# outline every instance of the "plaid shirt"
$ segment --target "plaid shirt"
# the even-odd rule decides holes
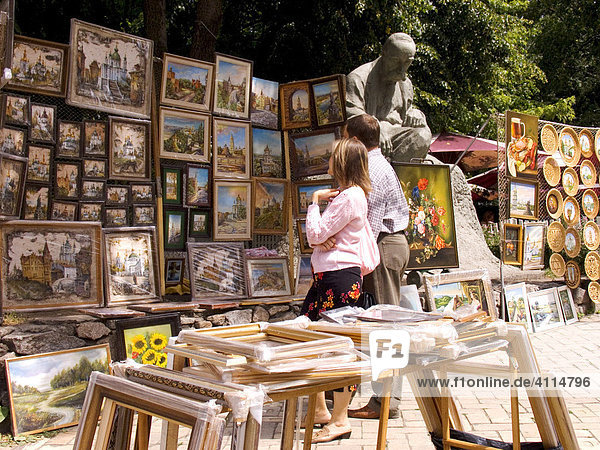
[[[398,178],[393,168],[383,155],[379,148],[368,151],[368,157],[369,173],[372,186],[372,190],[369,194],[367,199],[368,207],[367,217],[375,238],[377,238],[380,232],[389,233],[395,233],[406,229],[409,221],[409,212],[407,203]]]

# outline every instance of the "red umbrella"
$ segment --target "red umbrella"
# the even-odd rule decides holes
[[[458,164],[461,169],[466,172],[497,167],[497,141],[480,138],[476,138],[456,133],[443,132],[434,138],[430,147],[430,152],[437,158],[443,162],[449,164],[455,164],[462,153],[472,143],[471,147]],[[504,143],[498,143],[503,147]]]

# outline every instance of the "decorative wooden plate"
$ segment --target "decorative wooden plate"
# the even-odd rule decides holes
[[[565,229],[559,221],[554,221],[548,226],[547,231],[547,241],[550,248],[553,252],[559,252],[563,250],[565,242]]]
[[[561,174],[560,168],[556,160],[552,157],[547,157],[544,161],[543,168],[543,172],[545,179],[549,185],[554,187],[560,182]]]
[[[600,227],[592,220],[588,220],[583,228],[583,241],[586,246],[589,250],[596,250],[600,244]]]
[[[587,217],[593,220],[597,216],[599,208],[599,203],[597,195],[592,189],[588,189],[582,194],[581,202],[582,210]]]
[[[579,253],[581,249],[581,240],[578,231],[572,227],[568,227],[565,232],[565,239],[564,248],[567,255],[571,258],[575,258]]]
[[[591,300],[595,302],[596,302],[600,301],[600,285],[598,282],[594,281],[588,284],[588,294]]]
[[[563,216],[568,226],[574,225],[579,222],[580,214],[580,210],[579,205],[577,201],[574,197],[568,197],[564,200],[563,207]]]
[[[548,153],[552,155],[558,150],[559,144],[559,137],[557,132],[553,125],[549,124],[545,124],[542,128],[540,132],[540,141],[544,150]]]
[[[581,154],[581,149],[578,136],[573,129],[569,127],[565,127],[560,133],[559,142],[559,147],[561,155],[567,166],[572,167],[576,166],[578,164]]]
[[[571,260],[566,263],[565,282],[568,287],[572,289],[576,289],[579,285],[581,281],[581,276],[580,269],[577,263]]]
[[[590,130],[586,129],[582,129],[579,134],[579,138],[582,156],[586,158],[590,158],[594,153],[594,146],[595,148],[593,136]]]
[[[596,170],[593,164],[590,160],[587,159],[582,161],[579,172],[581,181],[586,187],[593,187],[596,182]]]
[[[553,253],[550,257],[549,263],[552,273],[557,277],[562,277],[564,274],[566,269],[566,265],[564,260],[562,256],[558,253]]]
[[[586,256],[584,265],[586,274],[591,280],[595,281],[600,278],[600,254],[595,251],[590,251]]]
[[[563,173],[562,178],[562,182],[566,195],[573,196],[577,194],[579,187],[579,180],[577,174],[573,168],[569,167]]]
[[[600,131],[597,131],[596,134],[594,147],[597,158],[600,160]]]
[[[562,195],[558,189],[551,189],[546,196],[546,208],[551,218],[556,219],[560,218],[563,213],[563,199]]]

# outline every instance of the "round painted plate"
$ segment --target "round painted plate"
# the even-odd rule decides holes
[[[571,258],[575,258],[579,253],[581,249],[581,242],[579,234],[577,230],[572,227],[568,227],[565,232],[565,237],[564,248],[567,255]]]
[[[577,263],[571,260],[566,263],[565,282],[568,287],[572,289],[576,289],[579,285],[581,280],[581,276],[580,269]]]
[[[561,155],[567,166],[572,167],[576,166],[578,164],[581,154],[581,149],[578,136],[571,127],[566,127],[560,132],[559,143],[559,147]]]
[[[558,134],[556,130],[553,126],[549,124],[545,124],[542,128],[540,132],[540,139],[543,149],[548,153],[552,155],[558,150],[559,138]]]
[[[596,250],[600,244],[600,228],[593,220],[588,220],[583,228],[583,241],[586,247],[590,250]]]
[[[594,147],[597,158],[600,160],[600,131],[597,131],[596,134]]]
[[[587,159],[581,162],[580,169],[580,178],[583,184],[587,187],[593,187],[596,182],[596,170],[592,162]]]
[[[598,282],[594,281],[588,284],[588,292],[589,296],[592,301],[597,302],[600,300],[600,285]]]
[[[580,214],[579,205],[577,201],[574,197],[568,197],[564,200],[563,207],[563,216],[568,226],[569,225],[573,225],[579,222]]]
[[[584,265],[586,274],[591,280],[595,281],[600,278],[600,254],[595,251],[590,251],[586,256]]]
[[[583,129],[579,134],[579,138],[582,156],[586,158],[590,158],[594,153],[594,141],[592,133],[587,129]]]
[[[544,177],[549,185],[553,187],[557,185],[560,182],[561,174],[560,168],[556,160],[552,157],[548,157],[544,160],[543,169]]]
[[[550,248],[553,252],[559,252],[563,250],[565,242],[565,229],[559,221],[554,221],[548,226],[547,231],[547,241]]]
[[[591,189],[587,189],[583,194],[581,200],[582,211],[588,218],[593,219],[597,216],[599,208],[599,204],[597,194]]]
[[[578,192],[579,186],[579,180],[577,174],[573,168],[569,167],[563,172],[562,179],[562,183],[566,194],[570,196],[574,196]]]
[[[560,218],[563,213],[563,199],[562,195],[559,190],[554,188],[549,191],[546,196],[546,208],[551,218],[556,219]]]
[[[549,263],[552,273],[557,277],[562,277],[564,274],[566,269],[566,265],[564,260],[562,256],[558,253],[553,253],[550,257]]]

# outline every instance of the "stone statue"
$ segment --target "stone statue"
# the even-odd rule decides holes
[[[406,73],[414,58],[416,47],[412,38],[406,33],[394,33],[386,40],[380,57],[355,69],[347,76],[346,105],[348,118],[366,113],[376,117],[380,124],[380,145],[382,152],[393,160],[409,162],[411,158],[425,158],[428,152],[432,136],[424,114],[413,106],[413,86]]]

